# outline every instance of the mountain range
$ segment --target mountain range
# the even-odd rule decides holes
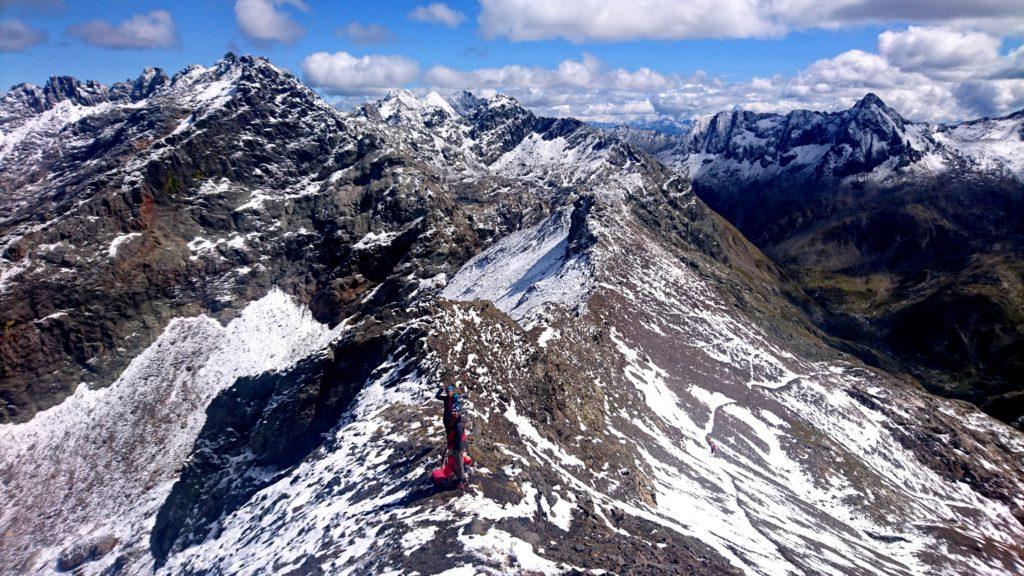
[[[1003,574],[1024,571],[1024,434],[965,402],[931,394],[944,380],[924,378],[925,367],[957,379],[956,372],[901,354],[843,290],[827,291],[849,267],[830,268],[829,225],[813,209],[784,228],[752,206],[776,190],[793,193],[765,203],[764,212],[794,210],[800,192],[833,219],[892,189],[897,211],[912,194],[948,194],[926,210],[953,209],[955,188],[942,189],[939,162],[964,162],[962,190],[1013,209],[1021,191],[1015,168],[984,146],[950,145],[987,132],[985,121],[932,131],[896,118],[871,96],[846,114],[806,114],[807,130],[784,129],[782,117],[737,113],[659,137],[535,115],[511,97],[396,93],[347,113],[337,110],[291,75],[262,58],[229,54],[210,67],[192,66],[170,76],[156,69],[111,87],[64,78],[12,88],[0,104],[0,459],[0,572],[100,574],[629,573],[660,574]],[[436,491],[426,479],[444,447],[437,385],[463,390],[474,464],[466,491]],[[996,236],[1012,252],[1015,229],[1005,216],[991,215],[991,225],[960,249],[990,256],[978,246]],[[867,261],[903,283],[915,281],[880,247]],[[782,257],[798,238],[815,253],[810,263]],[[820,292],[800,266],[822,268]],[[910,242],[919,229],[898,227],[893,234]],[[965,270],[942,268],[956,286]],[[867,308],[912,305],[893,298]],[[809,153],[832,139],[834,151]]]
[[[615,127],[615,134],[639,146],[692,180],[695,193],[734,225],[781,267],[825,312],[816,322],[840,345],[875,366],[909,374],[933,392],[971,401],[1004,421],[1024,427],[1024,269],[1024,110],[998,119],[983,119],[955,125],[933,125],[909,122],[870,93],[849,110],[836,113],[795,111],[785,115],[727,111],[698,121],[688,133],[654,127]]]

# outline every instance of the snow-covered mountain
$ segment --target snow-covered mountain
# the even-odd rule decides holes
[[[933,391],[970,400],[1000,418],[1024,428],[1024,367],[1020,352],[1024,343],[1024,322],[1021,318],[1024,246],[1024,113],[951,125],[913,124],[870,93],[849,110],[832,113],[794,111],[784,115],[733,111],[701,119],[686,134],[619,128],[616,133],[692,180],[697,195],[736,226],[802,286],[828,313],[818,321],[822,328],[870,363],[913,374]]]
[[[761,253],[695,195],[687,179],[621,138],[570,119],[538,118],[509,97],[396,93],[350,113],[338,112],[266,59],[228,56],[210,68],[192,67],[169,78],[155,71],[145,73],[138,96],[64,79],[63,100],[22,85],[2,103],[0,306],[5,315],[0,392],[0,571],[17,573],[148,574],[578,573],[587,570],[652,574],[1003,574],[1024,570],[1024,436],[966,404],[938,398],[829,346],[812,323],[816,306]],[[425,476],[440,458],[443,428],[432,389],[445,382],[465,389],[475,468],[466,493],[434,492]]]
[[[957,170],[984,170],[1024,178],[1024,136],[1021,132],[1023,117],[1021,112],[1000,119],[984,119],[956,125],[935,125],[908,121],[870,92],[849,110],[831,113],[796,110],[786,114],[757,113],[739,110],[719,113],[697,119],[687,130],[674,124],[625,125],[613,128],[623,138],[651,151],[660,160],[708,186],[735,188],[738,182],[774,183],[779,180],[800,184],[809,179],[852,179],[880,183]]]

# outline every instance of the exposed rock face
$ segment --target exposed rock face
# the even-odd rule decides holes
[[[229,56],[211,68],[191,67],[169,79],[140,82],[155,89],[135,103],[61,104],[3,133],[4,251],[0,297],[13,338],[3,340],[5,424],[0,425],[0,534],[0,572],[48,573],[64,562],[83,574],[439,573],[451,569],[488,573],[801,574],[1007,573],[1024,569],[1024,437],[963,403],[936,398],[825,344],[815,324],[825,313],[743,236],[699,199],[685,178],[619,138],[569,119],[538,118],[511,99],[396,93],[351,113],[338,112],[264,59]],[[443,428],[433,390],[450,383],[465,391],[473,478],[467,492],[436,492],[425,477],[441,458]],[[111,547],[81,549],[84,533],[111,535]],[[43,169],[15,160],[32,157]]]
[[[914,125],[870,94],[849,110],[831,114],[797,111],[784,115],[724,112],[698,123],[686,134],[661,134],[651,130],[620,128],[618,134],[655,154],[660,160],[691,177],[697,194],[769,255],[829,313],[818,323],[844,346],[871,363],[914,375],[933,391],[972,401],[1003,420],[1023,425],[1024,355],[1024,291],[1020,263],[1024,242],[1024,142],[1022,113],[950,126]]]
[[[112,550],[118,543],[117,539],[111,536],[104,536],[89,541],[77,544],[66,550],[61,553],[57,560],[56,567],[58,571],[67,572],[80,568],[84,563],[96,561],[101,558]]]
[[[65,397],[81,381],[108,384],[136,354],[150,344],[170,318],[206,311],[229,319],[237,306],[265,293],[273,285],[284,286],[310,304],[319,319],[333,324],[354,313],[360,297],[404,267],[387,290],[412,292],[420,279],[433,277],[469,256],[476,240],[465,219],[451,221],[452,198],[430,190],[437,185],[436,172],[423,173],[423,180],[407,181],[400,174],[418,160],[386,150],[378,128],[346,119],[293,79],[263,60],[227,58],[213,68],[179,73],[173,83],[138,106],[77,110],[82,120],[60,128],[55,139],[12,133],[4,163],[6,276],[0,297],[5,312],[4,367],[0,388],[0,414],[5,419],[23,419]],[[27,167],[17,159],[37,153],[53,163]],[[453,224],[436,236],[420,239],[440,218]],[[378,233],[390,241],[360,246],[358,240]]]

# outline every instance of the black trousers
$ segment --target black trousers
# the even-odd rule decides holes
[[[456,481],[461,483],[465,480],[464,457],[464,449],[460,446],[452,449],[452,454],[455,459],[455,477]]]

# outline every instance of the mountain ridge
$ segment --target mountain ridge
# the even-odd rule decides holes
[[[4,371],[35,378],[31,391],[3,384],[6,423],[0,425],[0,532],[0,570],[44,574],[58,567],[84,574],[325,573],[401,572],[570,573],[593,570],[712,574],[923,574],[937,571],[999,574],[1024,568],[1023,437],[965,403],[936,398],[829,345],[812,321],[815,307],[776,265],[696,195],[688,180],[631,144],[574,120],[539,118],[509,98],[414,101],[402,93],[350,113],[339,112],[267,60],[239,57],[185,70],[141,102],[83,112],[59,103],[63,115],[21,134],[1,159],[3,200],[0,301],[5,312]],[[466,493],[436,492],[425,477],[439,459],[443,427],[431,393],[439,383],[463,389],[475,467]]]
[[[792,277],[830,315],[818,324],[867,362],[915,376],[934,392],[970,400],[1005,421],[1023,425],[1024,409],[1020,402],[1024,378],[1018,352],[1024,344],[1024,327],[1017,312],[1022,305],[1020,258],[1023,235],[1018,216],[1023,210],[1024,113],[941,126],[908,122],[871,93],[849,110],[831,113],[797,111],[782,115],[736,112],[713,115],[682,137],[654,136],[619,130],[620,137],[633,141],[693,181],[697,194],[737,227]]]

